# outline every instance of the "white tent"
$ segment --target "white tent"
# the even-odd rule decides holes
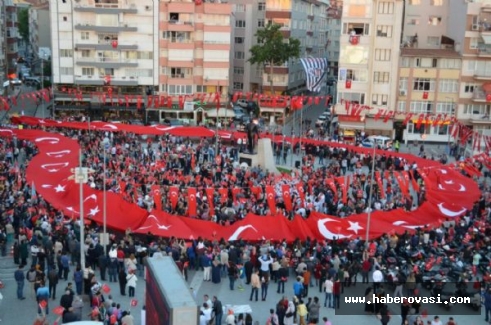
[[[219,117],[228,117],[232,118],[235,117],[235,114],[233,110],[229,110],[224,108],[219,108],[218,110],[216,109],[211,109],[207,111],[207,116],[212,118]]]

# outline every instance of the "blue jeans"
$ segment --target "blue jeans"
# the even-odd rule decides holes
[[[333,308],[334,303],[333,298],[333,293],[330,293],[326,292],[325,295],[325,300],[324,307],[327,307],[327,303],[329,300],[329,307],[332,308]]]
[[[284,292],[285,282],[280,280],[279,282],[278,280],[278,284],[277,293],[285,293]],[[281,292],[280,291],[281,288]]]
[[[262,300],[265,300],[267,296],[268,286],[268,284],[267,283],[263,283],[261,287],[261,294]]]
[[[79,282],[75,282],[76,287],[76,291],[77,295],[81,295],[82,294],[83,282],[83,281]]]
[[[485,321],[488,321],[489,319],[489,315],[491,312],[491,307],[485,307]]]
[[[234,290],[235,276],[229,276],[229,284],[230,290]]]
[[[221,313],[219,314],[215,314],[215,324],[218,325],[222,325],[222,318],[223,314]]]
[[[255,287],[252,287],[250,298],[251,302],[252,300],[254,295],[255,295],[255,299],[257,302],[258,298],[258,293],[259,289]]]
[[[23,295],[24,281],[17,281],[17,298],[20,299],[24,297]]]

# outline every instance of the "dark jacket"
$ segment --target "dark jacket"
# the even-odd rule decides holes
[[[217,315],[223,314],[223,307],[221,301],[217,300],[216,300],[213,305],[213,312],[216,316]]]
[[[55,270],[57,269],[51,269],[48,274],[48,279],[50,284],[53,285],[54,285],[58,284],[58,280],[59,280],[57,271]]]

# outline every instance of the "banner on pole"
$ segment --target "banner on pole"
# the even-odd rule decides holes
[[[328,70],[328,58],[314,58],[310,57],[308,58],[301,58],[300,60],[305,71],[306,75],[306,86],[309,91],[315,92],[319,92],[322,86],[322,82],[327,74]]]

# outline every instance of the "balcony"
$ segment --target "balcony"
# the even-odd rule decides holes
[[[482,88],[478,87],[479,88],[475,88],[472,98],[474,102],[486,102],[486,93]]]
[[[305,33],[309,36],[313,36],[314,32],[312,31],[308,31]]]
[[[120,41],[115,49],[112,45],[112,40],[108,41],[100,41],[97,43],[76,43],[74,48],[78,50],[83,49],[97,50],[104,51],[109,51],[113,50],[117,51],[122,50],[137,50],[138,46],[136,42],[133,44],[121,44]]]
[[[100,26],[93,22],[86,22],[84,23],[80,23],[75,25],[75,29],[78,30],[91,31],[95,31],[101,33],[108,33],[129,32],[137,32],[138,28],[135,26],[131,26],[128,24],[123,23],[117,26]]]
[[[137,14],[138,11],[135,4],[129,5],[124,5],[117,3],[106,3],[95,3],[93,6],[89,5],[78,5],[78,4],[74,6],[74,11],[79,12],[89,12],[99,14],[117,14],[122,13],[133,14]]]
[[[491,57],[491,45],[487,45],[483,43],[480,43],[478,46],[478,55],[481,57]]]
[[[306,17],[310,20],[314,20],[314,15],[312,14],[310,14]]]
[[[115,69],[125,67],[138,67],[138,60],[124,59],[102,58],[84,57],[76,58],[76,64],[80,66],[87,66],[99,68],[106,68],[110,69],[111,68]]]
[[[100,86],[104,85],[105,76],[89,75],[76,75],[75,78],[75,84],[80,85],[91,85]],[[129,77],[124,76],[120,77],[111,77],[111,85],[116,86],[138,86],[139,82],[137,77]]]
[[[491,71],[476,71],[474,75],[474,79],[479,80],[491,80]]]

